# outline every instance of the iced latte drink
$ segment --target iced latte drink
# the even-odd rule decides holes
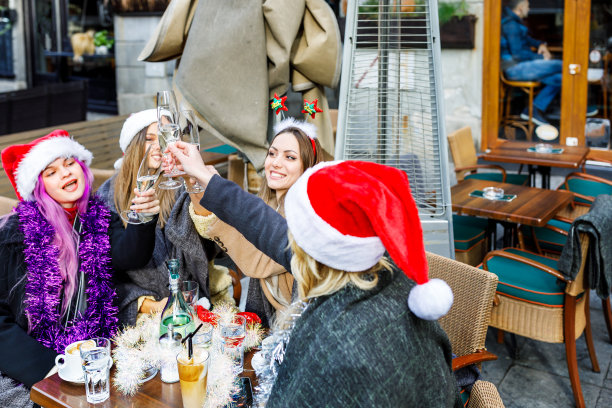
[[[180,352],[177,357],[177,361],[180,385],[183,403],[183,408],[201,408],[206,400],[207,378],[208,374],[209,354],[205,349],[194,348],[192,357],[190,360],[186,349]]]

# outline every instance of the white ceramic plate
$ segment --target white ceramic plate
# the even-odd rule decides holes
[[[84,378],[82,374],[79,378],[69,378],[62,375],[61,371],[58,371],[58,374],[61,379],[68,382],[75,384],[84,384]]]

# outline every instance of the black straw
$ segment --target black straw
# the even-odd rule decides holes
[[[186,340],[187,342],[188,354],[188,358],[191,359],[193,355],[193,347],[192,338],[203,325],[202,322],[193,332],[189,334],[183,339],[182,339],[181,343],[185,343]]]

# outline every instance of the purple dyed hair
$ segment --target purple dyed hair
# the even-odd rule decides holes
[[[59,249],[59,253],[58,260],[60,273],[65,283],[63,303],[61,309],[61,315],[65,313],[72,300],[76,288],[79,263],[78,258],[78,234],[70,223],[62,206],[49,196],[45,189],[41,171],[33,193],[34,197],[42,214],[56,231],[54,243]],[[91,187],[93,184],[93,175],[87,166],[82,162],[75,158],[75,160],[80,166],[84,173],[85,187],[83,194],[77,201],[76,204],[79,213],[85,213],[86,211],[91,192]]]

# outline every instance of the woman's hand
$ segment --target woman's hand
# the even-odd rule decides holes
[[[152,214],[158,214],[160,211],[160,203],[157,197],[155,189],[151,188],[141,193],[138,189],[134,189],[135,196],[130,207],[131,210],[134,210],[139,213]]]
[[[188,175],[197,179],[200,184],[205,188],[212,177],[218,173],[214,167],[205,165],[202,159],[201,155],[197,146],[192,144],[186,143],[182,141],[178,141],[166,147],[166,153],[170,152],[172,155],[171,159],[164,163],[164,171],[170,171],[175,164],[179,170],[184,170]]]
[[[164,298],[159,301],[154,301],[150,299],[144,299],[139,311],[141,313],[149,313],[147,314],[161,312],[166,304],[168,297]]]

